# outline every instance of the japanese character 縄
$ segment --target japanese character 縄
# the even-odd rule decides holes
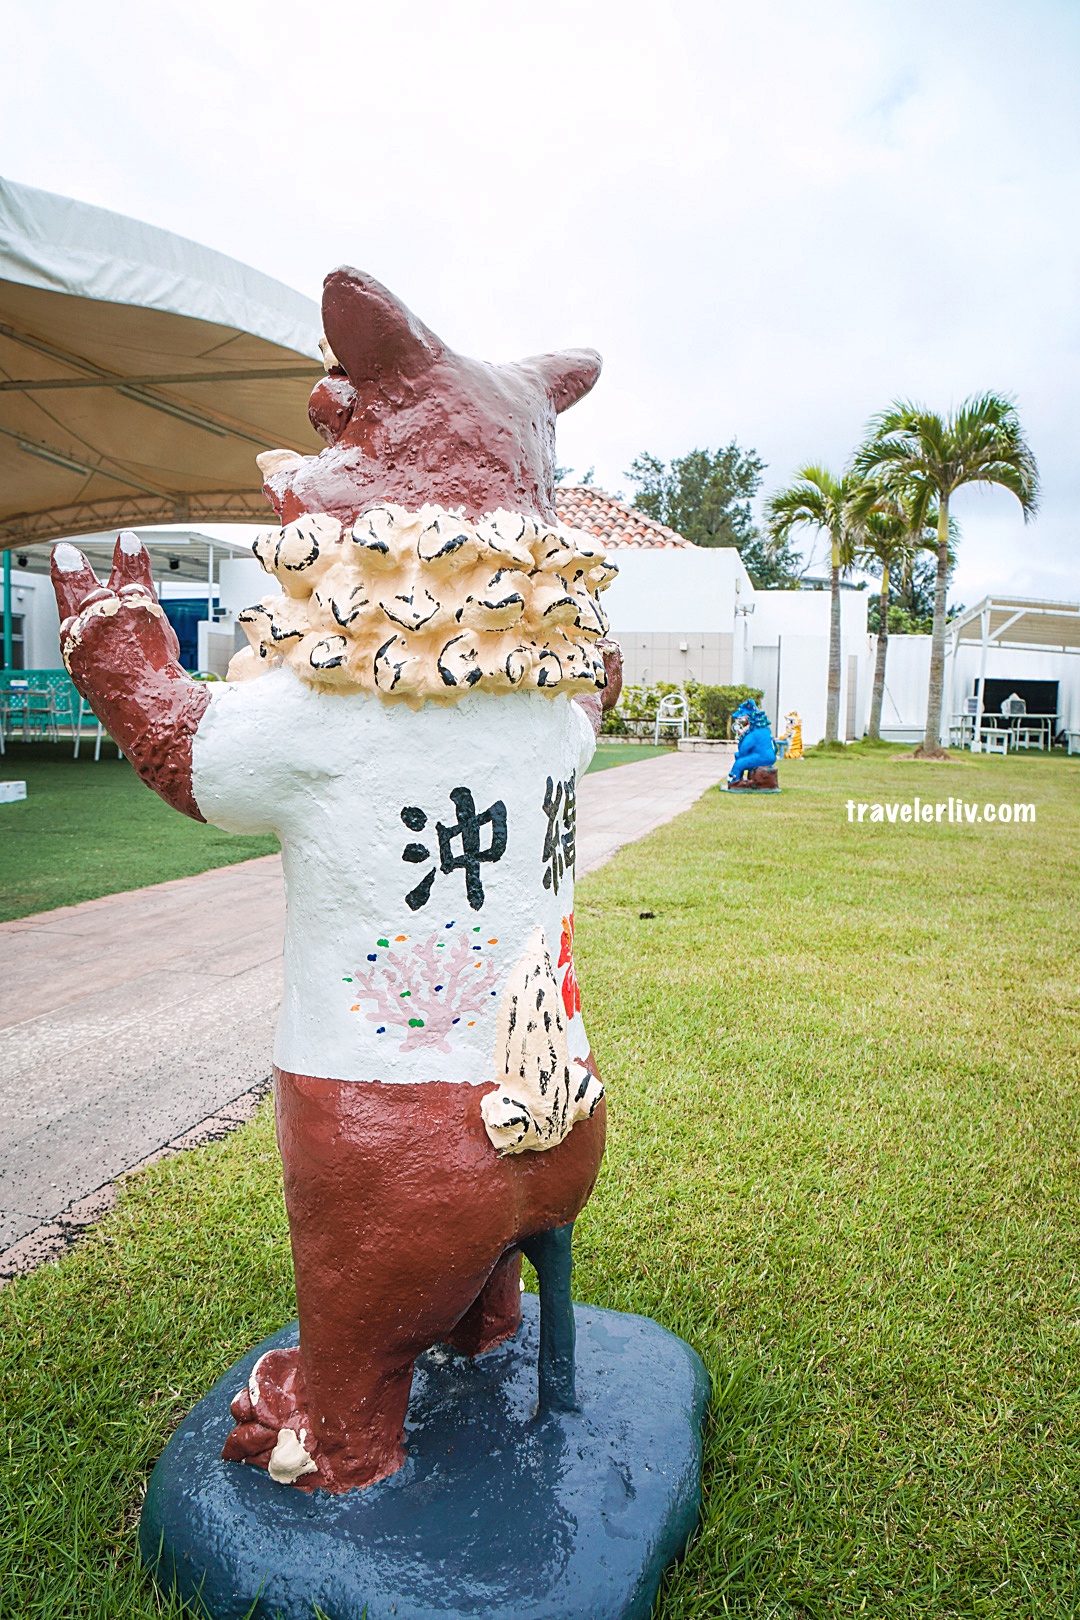
[[[405,897],[409,910],[416,911],[428,902],[438,870],[448,875],[459,869],[464,870],[467,901],[473,910],[480,910],[485,898],[480,872],[481,863],[497,863],[505,853],[507,841],[507,812],[503,800],[496,801],[487,809],[478,814],[472,792],[467,787],[456,787],[449,794],[457,813],[457,820],[450,826],[437,821],[438,862]],[[419,806],[407,806],[401,810],[401,820],[410,831],[423,832],[430,818]],[[435,857],[425,844],[413,842],[404,847],[402,860],[418,865]],[[486,847],[481,846],[481,831],[490,826],[490,838]]]
[[[557,782],[548,776],[543,807],[547,821],[542,857],[545,865],[543,881],[545,887],[558,894],[560,881],[567,870],[573,875],[576,852],[576,778],[572,775],[567,781]]]

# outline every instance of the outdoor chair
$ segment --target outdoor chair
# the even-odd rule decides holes
[[[84,724],[96,729],[94,759],[99,762],[103,737],[108,736],[103,726],[84,699],[80,697],[77,714],[73,721],[73,728],[74,745],[73,758],[78,759]],[[121,750],[117,744],[118,757],[123,757]]]
[[[990,754],[1008,755],[1010,737],[1007,731],[994,729],[983,732],[981,738],[981,750],[973,742],[972,751],[980,751]]]
[[[658,705],[654,729],[654,745],[658,745],[661,728],[674,728],[678,736],[685,738],[689,733],[689,718],[687,701],[683,693],[673,693],[663,696]]]
[[[1041,725],[1034,727],[1021,725],[1015,734],[1015,746],[1018,750],[1034,748],[1043,750],[1045,742],[1045,734]]]

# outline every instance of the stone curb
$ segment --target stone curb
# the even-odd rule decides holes
[[[268,1076],[216,1111],[126,1169],[121,1175],[71,1203],[57,1215],[42,1223],[0,1253],[0,1289],[8,1282],[60,1257],[74,1246],[90,1227],[117,1204],[123,1182],[160,1160],[222,1139],[249,1120],[271,1088],[272,1077]]]

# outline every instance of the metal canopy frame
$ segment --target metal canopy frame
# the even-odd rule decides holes
[[[184,526],[171,528],[134,528],[135,532],[148,550],[155,584],[206,589],[212,594],[219,577],[219,562],[231,558],[253,558],[247,530],[237,531],[235,538],[219,531],[209,533],[197,528]],[[100,579],[107,578],[112,564],[116,535],[114,530],[80,536],[78,544]],[[40,577],[49,574],[50,552],[42,547],[27,547],[24,553],[11,552],[15,567],[27,574]]]

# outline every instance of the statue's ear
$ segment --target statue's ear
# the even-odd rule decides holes
[[[532,357],[520,364],[537,372],[557,413],[564,411],[581,399],[592,389],[602,370],[602,358],[596,351],[589,349],[576,349]]]
[[[446,353],[444,343],[411,313],[405,305],[373,277],[347,266],[332,271],[325,279],[322,306],[324,332],[332,352],[355,385],[388,377],[400,377],[413,381]]]

